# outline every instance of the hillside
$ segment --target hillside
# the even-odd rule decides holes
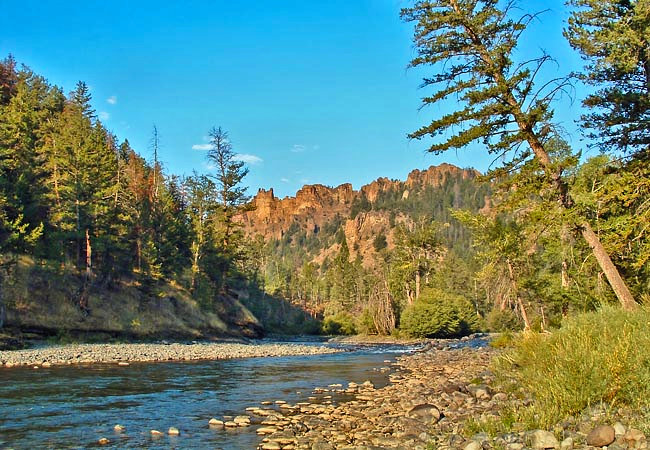
[[[476,170],[459,168],[447,163],[422,170],[413,170],[404,181],[379,178],[355,191],[349,183],[334,187],[320,185],[306,185],[297,192],[295,197],[277,198],[272,190],[260,190],[252,200],[253,208],[238,219],[252,242],[256,243],[260,285],[268,293],[305,309],[315,318],[334,316],[345,310],[359,315],[366,309],[373,290],[381,281],[388,266],[399,257],[396,251],[407,235],[425,227],[431,234],[429,238],[436,241],[436,255],[428,255],[431,261],[453,258],[452,254],[469,250],[469,234],[451,215],[451,210],[459,208],[478,211],[485,207],[489,192],[488,185],[477,180],[480,175]],[[264,322],[281,324],[286,319],[275,310],[275,318],[262,313]],[[402,288],[411,281],[403,281],[392,296],[413,295]]]
[[[101,339],[120,338],[147,339],[152,338],[192,339],[231,336],[255,337],[260,335],[262,328],[260,322],[233,296],[222,296],[211,311],[205,311],[186,289],[173,282],[131,279],[124,279],[107,283],[93,283],[88,290],[87,308],[83,310],[78,307],[78,298],[83,288],[83,277],[70,271],[65,271],[47,264],[37,264],[28,257],[20,257],[11,271],[10,282],[5,284],[3,292],[5,300],[6,314],[4,325],[6,331],[15,336]]]

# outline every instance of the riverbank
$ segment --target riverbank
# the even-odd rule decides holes
[[[259,449],[315,449],[319,450],[381,448],[464,450],[499,449],[509,450],[536,449],[559,449],[563,450],[605,448],[612,450],[648,448],[644,433],[630,426],[625,416],[618,416],[598,405],[594,405],[577,418],[560,423],[551,430],[530,429],[524,424],[509,423],[510,431],[502,433],[497,425],[510,421],[508,412],[530,403],[530,399],[524,392],[499,392],[489,366],[498,351],[486,346],[477,348],[471,341],[459,348],[460,341],[432,341],[424,351],[398,358],[396,362],[379,370],[389,372],[390,384],[377,390],[370,382],[316,389],[310,402],[293,405],[282,403],[280,409],[269,406],[249,409],[252,419],[262,427],[256,431],[263,437]],[[337,406],[331,403],[331,395],[353,395],[352,399]]]
[[[216,360],[238,358],[269,357],[324,354],[337,352],[339,350],[322,346],[315,346],[295,344],[276,344],[272,343],[256,344],[224,343],[195,343],[185,344],[177,343],[167,344],[129,343],[127,344],[80,344],[60,345],[22,350],[0,351],[0,367],[8,368],[18,366],[48,367],[58,365],[85,364],[100,363],[125,365],[134,362],[184,361],[197,360]]]

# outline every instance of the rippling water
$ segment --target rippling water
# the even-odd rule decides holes
[[[328,355],[263,358],[200,362],[144,363],[121,367],[113,365],[71,366],[35,369],[20,368],[0,370],[0,448],[86,448],[96,446],[99,438],[106,437],[112,442],[103,448],[213,448],[230,449],[253,448],[260,442],[254,426],[232,430],[217,430],[208,428],[208,420],[212,417],[243,414],[246,407],[257,406],[264,400],[306,401],[314,388],[336,383],[372,381],[380,386],[386,383],[387,376],[372,369],[387,365],[384,360],[393,360],[396,355],[414,349],[400,346],[365,346],[346,349],[353,351]],[[150,434],[151,428],[166,432],[170,426],[177,427],[181,433],[179,437],[162,436],[154,439]],[[126,427],[124,433],[114,433],[113,428],[117,423]]]

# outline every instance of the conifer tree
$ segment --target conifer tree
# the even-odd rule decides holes
[[[417,53],[410,66],[434,66],[436,73],[424,79],[423,86],[436,88],[433,94],[423,99],[424,106],[452,98],[459,103],[458,109],[435,119],[429,124],[410,134],[412,139],[433,138],[429,151],[439,153],[452,149],[461,149],[476,141],[482,142],[491,153],[507,160],[500,174],[511,172],[533,158],[543,170],[548,188],[554,192],[557,200],[567,212],[575,213],[564,175],[565,168],[561,161],[554,161],[546,148],[547,141],[554,136],[552,100],[567,88],[569,80],[564,78],[539,83],[538,76],[551,57],[545,54],[518,62],[514,60],[515,50],[522,34],[535,16],[525,15],[517,19],[511,18],[515,4],[511,1],[501,8],[497,0],[437,0],[417,2],[414,7],[401,10],[403,19],[415,23],[414,41]],[[632,310],[637,304],[590,224],[583,216],[567,214],[567,220],[579,230],[589,245],[623,307]]]
[[[604,150],[614,149],[632,153],[643,151],[647,153],[650,146],[650,3],[646,0],[621,1],[617,0],[571,0],[567,3],[574,7],[565,35],[574,49],[579,51],[587,62],[586,72],[581,77],[589,84],[599,89],[585,99],[583,104],[593,111],[583,117],[584,126],[593,130],[592,137],[597,138],[597,144]]]

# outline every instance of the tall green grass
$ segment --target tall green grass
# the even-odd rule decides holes
[[[576,315],[565,320],[561,328],[550,334],[528,334],[518,341],[514,348],[497,358],[494,369],[502,382],[532,394],[534,403],[525,411],[520,411],[521,419],[531,426],[548,428],[567,417],[577,415],[587,407],[601,403],[614,407],[625,407],[640,412],[650,406],[650,309],[642,308],[634,312],[627,312],[615,307],[603,307],[600,311]]]

